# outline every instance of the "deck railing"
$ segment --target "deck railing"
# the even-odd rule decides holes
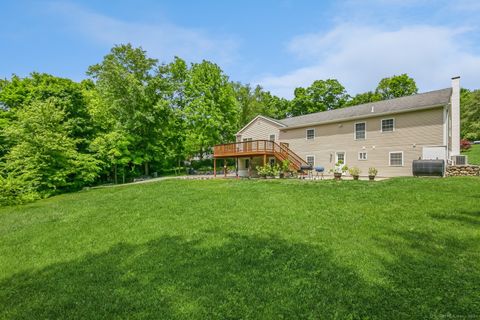
[[[270,155],[274,156],[281,161],[285,160],[289,160],[292,167],[298,170],[302,166],[308,164],[303,159],[285,145],[283,144],[277,144],[276,142],[268,140],[255,140],[251,141],[247,141],[224,144],[214,146],[214,157],[237,157],[241,156]]]

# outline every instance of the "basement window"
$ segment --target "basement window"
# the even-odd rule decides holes
[[[358,155],[358,160],[362,160],[363,161],[367,160],[367,152],[359,152]]]
[[[403,166],[403,152],[399,151],[401,152],[390,152],[389,155],[389,162],[390,166]]]

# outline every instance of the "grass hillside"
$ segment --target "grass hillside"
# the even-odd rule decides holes
[[[58,196],[27,205],[0,209],[0,318],[96,319],[100,318],[207,319],[243,318],[254,319],[303,318],[330,319],[376,319],[473,318],[480,314],[480,178],[394,179],[372,183],[366,181],[318,182],[266,180],[250,181],[217,180],[203,181],[168,180],[162,182],[92,190]]]
[[[468,156],[468,163],[471,164],[480,165],[480,145],[476,144],[478,145],[472,145],[472,147],[467,151],[461,153]]]

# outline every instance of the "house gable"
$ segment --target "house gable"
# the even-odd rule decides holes
[[[273,119],[263,116],[259,115],[251,121],[240,130],[236,133],[237,140],[245,138],[256,140],[269,140],[271,135],[275,135],[276,139],[278,139],[278,135],[279,129],[284,128],[285,125]]]

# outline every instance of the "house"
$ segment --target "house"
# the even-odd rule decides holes
[[[355,166],[360,168],[363,175],[367,175],[369,166],[378,168],[378,175],[387,177],[412,175],[412,161],[419,159],[443,159],[448,162],[454,156],[460,154],[460,78],[455,76],[452,80],[452,87],[420,94],[333,110],[277,120],[259,115],[237,132],[236,143],[214,146],[214,159],[218,159],[231,157],[236,159],[239,176],[248,176],[254,174],[255,167],[268,162],[273,163],[286,159],[290,160],[293,169],[300,169],[302,165],[322,166],[327,170],[333,167],[340,159],[349,167]]]

